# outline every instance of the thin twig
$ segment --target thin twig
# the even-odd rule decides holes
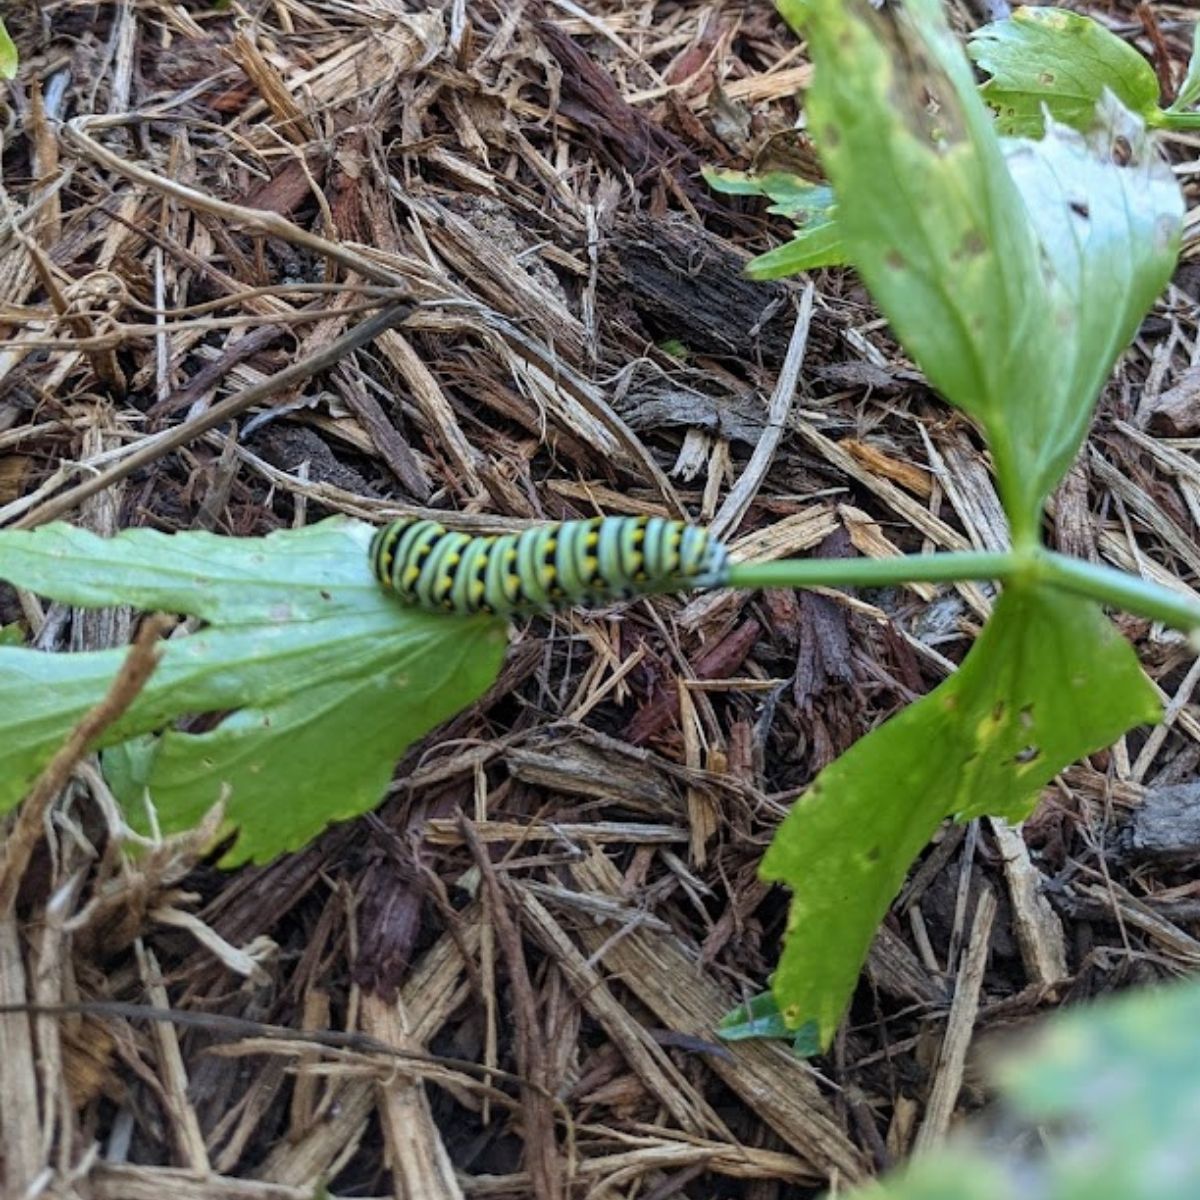
[[[123,460],[99,475],[75,486],[27,513],[13,524],[13,528],[32,528],[62,516],[83,501],[152,462],[274,395],[293,387],[333,365],[356,349],[369,343],[386,330],[402,323],[412,313],[412,305],[398,304],[387,308],[357,325],[322,349],[295,363],[262,382],[224,399],[199,416],[153,437]]]
[[[46,811],[65,785],[75,765],[104,731],[123,715],[141,692],[161,657],[156,645],[173,623],[170,617],[159,614],[150,617],[143,623],[131,648],[107,693],[79,722],[38,778],[22,805],[13,830],[5,840],[0,868],[0,921],[10,916],[20,883],[35,847],[42,836]]]

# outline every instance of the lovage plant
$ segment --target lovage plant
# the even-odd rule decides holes
[[[1081,446],[1100,387],[1173,269],[1183,214],[1181,193],[1134,112],[1108,92],[1098,102],[1088,134],[1049,120],[1041,140],[1002,139],[974,85],[970,64],[931,0],[877,6],[868,0],[780,0],[784,15],[804,31],[817,71],[806,109],[832,190],[813,211],[838,253],[858,269],[906,349],[933,385],[977,424],[986,438],[1011,530],[1011,550],[878,560],[807,560],[722,567],[721,582],[744,588],[992,579],[1003,586],[992,617],[960,669],[932,693],[862,739],[815,780],[778,831],[762,870],[794,891],[787,940],[770,999],[732,1021],[730,1035],[804,1029],[810,1047],[826,1045],[846,1007],[874,931],[916,856],[946,816],[1023,818],[1058,770],[1160,714],[1155,692],[1100,606],[1121,606],[1184,629],[1200,628],[1200,605],[1142,580],[1050,552],[1042,541],[1043,505]],[[104,734],[107,774],[134,822],[145,808],[165,831],[187,827],[224,795],[230,862],[268,858],[378,801],[404,746],[486,690],[503,658],[505,621],[493,615],[443,616],[395,603],[373,578],[368,526],[339,519],[258,540],[133,530],[106,542],[70,526],[0,532],[0,579],[70,604],[164,609],[198,619],[167,641],[160,665],[132,706]],[[66,734],[101,696],[121,659],[118,650],[51,656],[0,639],[0,809],[15,804]],[[375,568],[412,599],[469,608],[474,586],[488,602],[563,584],[542,562],[509,577],[494,553],[479,576],[412,577],[416,551],[393,536],[376,543]],[[639,577],[652,559],[660,576],[675,552],[660,542],[651,554],[634,521],[611,536],[580,529],[570,541],[580,552],[565,594]],[[201,731],[172,727],[181,715],[223,714]],[[428,561],[461,545],[443,540]]]
[[[1072,760],[1157,717],[1158,701],[1129,648],[1102,613],[1101,603],[1123,604],[1187,625],[1196,622],[1191,606],[1158,607],[1138,581],[1048,552],[1042,541],[1043,506],[1081,446],[1100,387],[1173,269],[1183,213],[1180,191],[1137,118],[1108,91],[1095,107],[1088,135],[1050,120],[1042,140],[1002,139],[975,87],[969,63],[932,0],[877,7],[864,0],[779,0],[782,14],[808,38],[816,76],[806,102],[808,121],[834,192],[841,249],[860,273],[900,341],[939,392],[976,422],[986,437],[1011,533],[1011,551],[997,555],[942,556],[915,563],[863,563],[859,579],[993,577],[1004,585],[993,615],[960,670],[936,690],[861,740],[817,778],[783,823],[763,863],[763,874],[793,889],[785,950],[773,983],[774,1005],[734,1015],[728,1032],[755,1034],[780,1019],[787,1028],[806,1026],[816,1044],[827,1044],[844,1009],[873,934],[913,860],[945,817],[1026,817],[1044,784]],[[791,579],[782,564],[753,572],[754,582]]]

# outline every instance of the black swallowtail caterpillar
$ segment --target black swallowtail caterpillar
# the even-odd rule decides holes
[[[644,594],[720,585],[728,575],[728,550],[704,528],[656,517],[608,517],[561,522],[506,535],[477,537],[450,531],[433,520],[405,517],[378,530],[370,543],[370,566],[381,584],[406,602],[427,609],[458,613],[524,614],[557,609],[577,604],[599,604]]]

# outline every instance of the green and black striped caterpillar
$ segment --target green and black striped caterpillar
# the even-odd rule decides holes
[[[704,528],[656,517],[608,517],[562,522],[507,535],[478,537],[450,531],[430,519],[402,518],[376,531],[369,548],[371,569],[381,584],[406,602],[426,609],[464,614],[483,613],[506,615],[547,611],[579,604],[600,604],[637,595],[720,585],[728,573],[728,550]]]

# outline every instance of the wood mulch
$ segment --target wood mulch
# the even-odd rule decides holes
[[[1168,721],[1066,770],[1020,833],[989,821],[945,828],[912,875],[875,944],[853,1007],[829,1056],[804,1063],[779,1044],[718,1042],[714,1026],[737,1001],[763,990],[780,945],[787,894],[758,882],[756,864],[791,799],[835,755],[953,670],[991,608],[990,588],[917,586],[881,591],[701,595],[519,624],[501,680],[483,700],[411,749],[379,809],[264,867],[219,872],[196,840],[130,859],[106,835],[104,781],[86,762],[51,810],[12,911],[0,912],[0,1003],[77,1007],[53,1017],[0,1016],[0,1142],[5,1196],[282,1200],[314,1197],[807,1197],[860,1180],[938,1137],[987,1098],[966,1044],[1072,1000],[1193,969],[1200,956],[1197,667],[1182,640],[1137,618],[1116,618],[1168,702]],[[807,58],[768,3],[588,0],[407,4],[399,0],[45,0],[4,10],[24,60],[4,98],[0,219],[0,526],[66,517],[103,534],[130,526],[254,535],[340,513],[376,522],[417,508],[518,523],[603,512],[678,514],[713,523],[744,555],[866,555],[1003,546],[1005,527],[977,433],[921,383],[850,272],[751,285],[741,265],[788,234],[760,205],[710,193],[703,165],[744,166],[795,121]],[[1200,580],[1200,397],[1194,221],[1183,265],[1106,391],[1091,441],[1052,505],[1054,544],[1188,590]],[[0,588],[0,625],[21,620],[34,646],[56,652],[125,644],[135,613],[83,613]],[[1191,5],[1082,7],[1130,36],[1176,81],[1190,49]],[[378,307],[413,306],[407,321],[349,353],[329,347]],[[1195,190],[1198,139],[1172,143],[1183,183]],[[964,30],[1004,6],[959,1],[953,15]]]

